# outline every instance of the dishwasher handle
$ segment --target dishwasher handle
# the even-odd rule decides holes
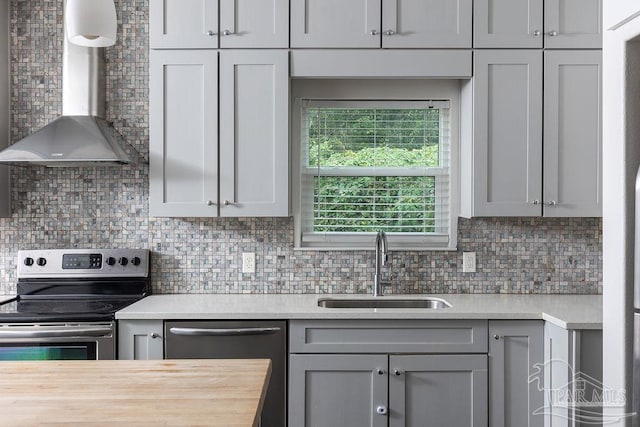
[[[264,335],[273,334],[281,331],[281,327],[267,327],[245,328],[194,328],[172,327],[168,330],[174,335],[193,336],[235,336],[258,335]]]

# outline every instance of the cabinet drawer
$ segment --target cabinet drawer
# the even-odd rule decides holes
[[[487,353],[487,320],[297,320],[290,323],[290,353],[371,353],[375,352],[396,353]]]

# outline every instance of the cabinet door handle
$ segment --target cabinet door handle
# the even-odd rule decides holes
[[[382,368],[378,368],[376,371],[378,375],[384,375],[384,370]]]
[[[553,200],[550,201],[546,203],[549,206],[555,206],[557,205],[557,201]]]
[[[388,36],[391,36],[396,34],[394,30],[388,30],[384,33]]]
[[[216,204],[211,200],[209,200],[206,202],[207,206],[213,206]]]
[[[236,34],[234,33],[227,29],[226,29],[221,33],[225,36],[231,35]]]
[[[402,375],[402,371],[398,369],[396,369],[395,368],[394,373],[396,376],[400,376]]]
[[[536,205],[540,204],[540,202],[537,198],[536,200],[534,200],[533,199],[532,204]]]
[[[536,30],[534,31],[533,31],[532,35],[536,37],[542,36],[540,35],[542,34],[540,30]]]
[[[236,202],[231,202],[227,200],[224,200],[223,205],[226,206],[235,206],[236,204]]]
[[[378,31],[374,29],[375,30],[371,30],[370,33],[370,35],[374,36],[379,35],[379,32]]]
[[[152,339],[156,339],[160,337],[160,335],[158,333],[154,332],[153,333],[152,332],[150,336]]]
[[[549,36],[554,37],[558,35],[558,32],[554,30],[550,31],[548,33]]]
[[[387,414],[387,410],[386,406],[382,405],[378,405],[376,409],[376,413],[380,415],[385,415]]]
[[[273,334],[278,332],[282,329],[278,327],[250,328],[191,328],[171,327],[170,332],[175,335],[192,336],[232,336],[255,335],[260,335]]]
[[[217,33],[212,30],[208,30],[206,34],[209,36],[215,36],[216,34]]]
[[[500,339],[500,335],[496,334],[493,335],[494,340],[498,340]]]

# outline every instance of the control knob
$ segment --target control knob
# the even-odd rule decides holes
[[[47,262],[45,258],[41,257],[39,257],[36,262],[38,266],[45,266]]]
[[[34,262],[33,258],[29,257],[26,257],[24,261],[24,265],[28,266],[32,266],[34,263]]]
[[[134,266],[139,266],[141,263],[141,259],[137,256],[133,258],[132,259],[131,261]]]
[[[128,260],[126,257],[121,257],[119,260],[119,264],[124,267],[125,266],[127,265],[129,261]]]
[[[106,262],[107,265],[111,266],[115,265],[116,261],[114,257],[107,257]]]

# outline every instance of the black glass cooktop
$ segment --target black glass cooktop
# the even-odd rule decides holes
[[[88,280],[76,280],[70,281],[31,280],[18,283],[18,293],[17,297],[0,305],[0,321],[5,323],[16,322],[94,321],[113,320],[117,311],[137,301],[150,293],[150,285],[148,279]]]
[[[131,304],[141,298],[109,299],[73,299],[61,298],[49,300],[33,299],[17,298],[0,305],[0,322],[60,321],[88,321],[111,320],[115,318],[115,312]]]

